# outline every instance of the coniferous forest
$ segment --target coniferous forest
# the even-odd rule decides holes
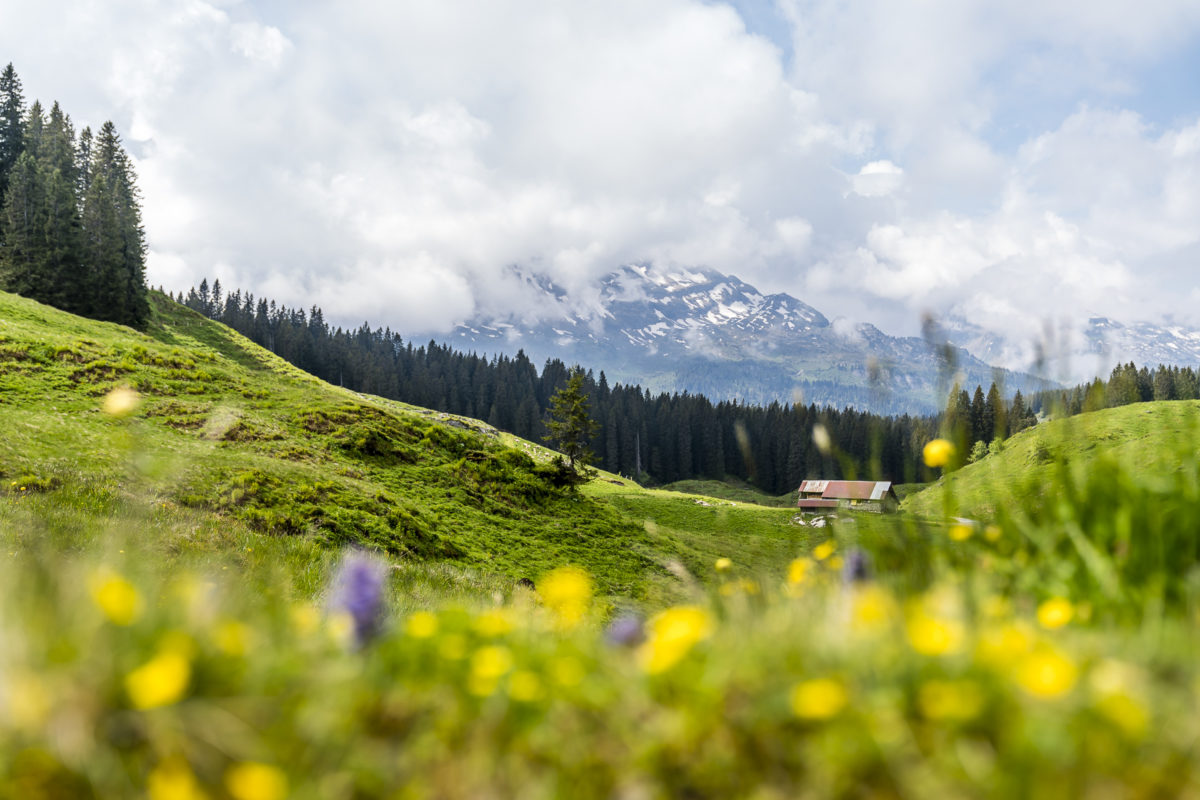
[[[150,313],[145,284],[145,240],[134,168],[111,120],[95,134],[87,126],[77,135],[70,117],[55,102],[48,112],[37,100],[27,109],[20,80],[11,63],[0,74],[0,289],[20,294],[67,311],[96,319],[142,327]]]
[[[806,478],[856,478],[910,482],[928,478],[920,448],[939,431],[943,419],[907,416],[884,417],[860,410],[774,403],[765,407],[726,401],[715,403],[700,394],[652,394],[638,386],[610,385],[604,374],[585,373],[585,386],[599,430],[591,443],[596,465],[609,471],[660,484],[692,479],[740,479],[776,496],[793,490]],[[220,321],[297,366],[333,384],[450,413],[477,418],[528,440],[542,441],[551,396],[566,382],[570,367],[558,359],[547,360],[540,371],[523,352],[489,358],[432,342],[418,346],[390,330],[363,325],[354,331],[328,325],[320,308],[292,309],[238,290],[226,294],[218,282],[204,282],[176,299],[204,315]],[[977,388],[977,409],[968,401],[966,414],[950,421],[962,433],[965,454],[976,440],[986,444],[1034,423],[1033,411],[1018,393],[1008,401],[994,384],[986,396]],[[825,428],[834,450],[823,453],[813,439],[817,425]]]

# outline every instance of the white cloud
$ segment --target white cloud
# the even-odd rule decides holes
[[[528,305],[528,290],[511,277],[514,263],[545,271],[587,306],[595,278],[624,263],[654,261],[665,267],[724,269],[769,291],[792,291],[834,318],[875,322],[889,332],[912,332],[922,310],[961,315],[1005,331],[1066,315],[1192,314],[1200,240],[1200,121],[1193,107],[1166,124],[1124,107],[1148,65],[1200,38],[1200,4],[1147,0],[1134,15],[1118,0],[990,3],[983,0],[779,0],[794,29],[791,62],[724,4],[686,0],[541,3],[533,0],[310,4],[136,0],[34,4],[0,0],[0,53],[13,60],[32,98],[59,99],[80,125],[114,117],[136,159],[145,201],[152,282],[181,289],[205,276],[295,305],[323,304],[332,319],[412,328],[448,326],[473,310]],[[41,46],[54,29],[55,48]]]
[[[866,163],[852,179],[853,192],[865,197],[880,197],[890,195],[900,188],[903,182],[904,170],[886,159]]]

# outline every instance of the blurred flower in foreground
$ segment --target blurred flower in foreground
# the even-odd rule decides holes
[[[962,624],[956,620],[939,618],[919,612],[910,616],[906,625],[907,636],[912,647],[918,653],[931,656],[953,654],[961,649],[965,636]]]
[[[857,583],[869,580],[871,576],[870,561],[869,556],[862,550],[854,547],[847,555],[842,570],[842,580],[847,583]]]
[[[352,620],[355,643],[361,647],[380,632],[383,620],[386,565],[378,560],[360,552],[351,552],[344,557],[334,577],[330,605],[331,611],[345,613]]]
[[[587,572],[578,567],[568,566],[556,569],[543,577],[538,588],[539,594],[543,603],[554,615],[559,624],[568,628],[576,626],[582,620],[588,609],[593,591],[592,581]]]
[[[1040,625],[1048,629],[1056,629],[1064,626],[1071,621],[1074,615],[1074,610],[1070,601],[1062,597],[1053,597],[1040,604],[1037,610],[1037,618]]]
[[[610,643],[629,647],[637,646],[645,640],[645,632],[641,619],[634,615],[626,614],[615,619],[606,629],[605,636]]]
[[[471,672],[469,682],[469,688],[472,694],[480,696],[486,696],[492,694],[495,690],[499,679],[513,669],[514,661],[511,651],[503,646],[494,645],[481,648],[475,652],[471,659],[470,666]]]
[[[848,692],[841,682],[826,678],[821,678],[800,682],[793,687],[790,694],[790,706],[794,714],[800,718],[814,720],[828,719],[838,714],[848,703]]]
[[[175,757],[167,759],[155,767],[147,777],[147,794],[150,800],[202,800],[205,796],[198,784],[195,776],[184,759]]]
[[[226,786],[232,796],[238,800],[282,800],[287,796],[288,784],[287,778],[283,771],[271,765],[255,762],[244,762],[229,769],[225,777]]]
[[[732,560],[726,557],[720,557],[715,562],[715,569],[719,572],[724,572],[732,569],[733,565]]]
[[[923,457],[927,466],[932,467],[943,467],[949,464],[955,453],[955,446],[948,440],[939,438],[932,440],[926,444],[923,450]]]
[[[159,654],[148,662],[130,672],[125,679],[125,687],[131,701],[136,708],[144,710],[173,704],[184,696],[190,679],[191,671],[189,660],[185,655],[175,650],[168,650]]]
[[[959,523],[952,526],[949,530],[948,535],[951,540],[957,542],[961,542],[970,539],[974,532],[974,526],[963,523]]]
[[[968,720],[977,716],[984,707],[984,694],[977,683],[967,680],[929,680],[919,688],[917,700],[922,713],[927,719],[942,720]]]
[[[797,558],[789,564],[787,579],[788,584],[792,586],[797,586],[803,583],[807,577],[811,569],[813,562],[805,558]]]
[[[637,652],[642,668],[652,674],[659,674],[671,668],[691,650],[693,646],[711,635],[713,626],[712,618],[706,610],[695,606],[676,606],[668,609],[655,616],[648,624],[648,639]]]
[[[825,455],[829,455],[832,450],[832,441],[830,435],[824,425],[817,423],[813,428],[812,438],[819,452]]]
[[[819,561],[829,558],[836,551],[836,542],[829,540],[818,545],[813,549],[812,554],[815,559]]]
[[[438,617],[430,611],[418,611],[410,615],[405,626],[406,633],[413,638],[426,639],[436,635],[438,628]]]
[[[1043,647],[1035,650],[1020,661],[1016,668],[1016,680],[1021,687],[1033,696],[1044,699],[1056,698],[1069,692],[1075,685],[1078,673],[1075,663],[1066,655],[1050,647]]]
[[[143,603],[140,593],[130,582],[120,575],[107,570],[101,570],[93,575],[89,581],[91,595],[94,602],[107,618],[115,624],[123,626],[131,625],[141,614]]]
[[[140,395],[133,388],[122,386],[114,389],[106,395],[102,404],[102,411],[109,416],[120,418],[127,416],[135,410],[140,403]]]

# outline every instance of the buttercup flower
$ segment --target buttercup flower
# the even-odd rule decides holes
[[[706,610],[693,606],[677,606],[666,610],[651,619],[648,625],[649,638],[638,651],[639,660],[643,668],[651,675],[664,672],[676,664],[699,642],[711,635],[713,625],[711,616]]]
[[[131,625],[141,614],[143,603],[140,593],[130,582],[118,574],[107,571],[101,571],[93,576],[90,582],[91,595],[94,602],[106,617],[116,625],[125,626]]]
[[[927,443],[923,449],[923,455],[926,465],[930,467],[943,467],[950,463],[956,451],[955,446],[949,440],[938,438]]]
[[[238,800],[282,800],[287,796],[288,788],[287,778],[283,771],[271,765],[255,762],[243,762],[233,767],[226,773],[225,780],[226,786],[232,796]]]
[[[125,688],[134,707],[144,710],[173,704],[183,697],[189,684],[191,672],[190,662],[186,656],[175,650],[169,650],[159,654],[149,661],[128,674],[125,679]]]
[[[1037,616],[1039,624],[1048,629],[1056,629],[1064,626],[1069,623],[1074,615],[1074,609],[1070,601],[1062,597],[1053,597],[1040,604],[1037,610]]]
[[[1051,699],[1059,697],[1070,691],[1077,681],[1078,671],[1074,662],[1066,655],[1052,648],[1044,647],[1034,651],[1021,660],[1017,665],[1015,675],[1017,683],[1029,694],[1042,699]]]
[[[844,685],[839,681],[827,678],[820,678],[800,682],[793,687],[790,694],[790,706],[794,714],[802,719],[817,720],[829,719],[842,711],[848,703],[849,695]]]
[[[581,568],[569,566],[556,569],[545,576],[538,587],[538,591],[543,603],[554,615],[557,622],[564,627],[574,627],[582,620],[589,607],[593,592],[591,577]]]

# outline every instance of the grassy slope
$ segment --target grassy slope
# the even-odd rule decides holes
[[[793,508],[796,504],[797,496],[795,491],[776,496],[770,495],[742,481],[732,479],[727,481],[709,480],[684,480],[665,485],[662,489],[696,495],[700,495],[710,498],[764,506]]]
[[[102,539],[116,530],[153,530],[153,546],[168,556],[204,554],[264,567],[284,562],[303,585],[318,586],[329,545],[363,544],[389,551],[415,589],[430,582],[485,595],[564,563],[581,564],[593,574],[606,594],[652,600],[678,594],[679,586],[662,565],[676,559],[702,572],[714,556],[740,553],[756,567],[787,562],[799,544],[783,510],[740,511],[733,526],[727,516],[681,514],[677,505],[700,509],[691,499],[645,492],[631,485],[617,497],[603,488],[576,495],[555,490],[535,465],[547,452],[478,423],[332,387],[300,371],[227,329],[155,294],[155,319],[146,334],[69,315],[12,295],[0,294],[0,492],[0,530],[16,540],[48,536],[71,547]],[[143,404],[130,419],[112,419],[98,410],[105,393],[125,383],[142,393]],[[438,564],[442,574],[432,577],[414,564]]]
[[[912,514],[929,517],[941,515],[946,507],[948,487],[954,512],[979,519],[994,519],[999,506],[1053,500],[1045,496],[1046,488],[1061,486],[1053,477],[1059,469],[1084,470],[1099,457],[1115,459],[1132,471],[1153,474],[1171,473],[1180,443],[1200,440],[1200,401],[1174,401],[1130,405],[1044,423],[1020,433],[1008,440],[1002,452],[967,466],[903,501],[902,509]]]

